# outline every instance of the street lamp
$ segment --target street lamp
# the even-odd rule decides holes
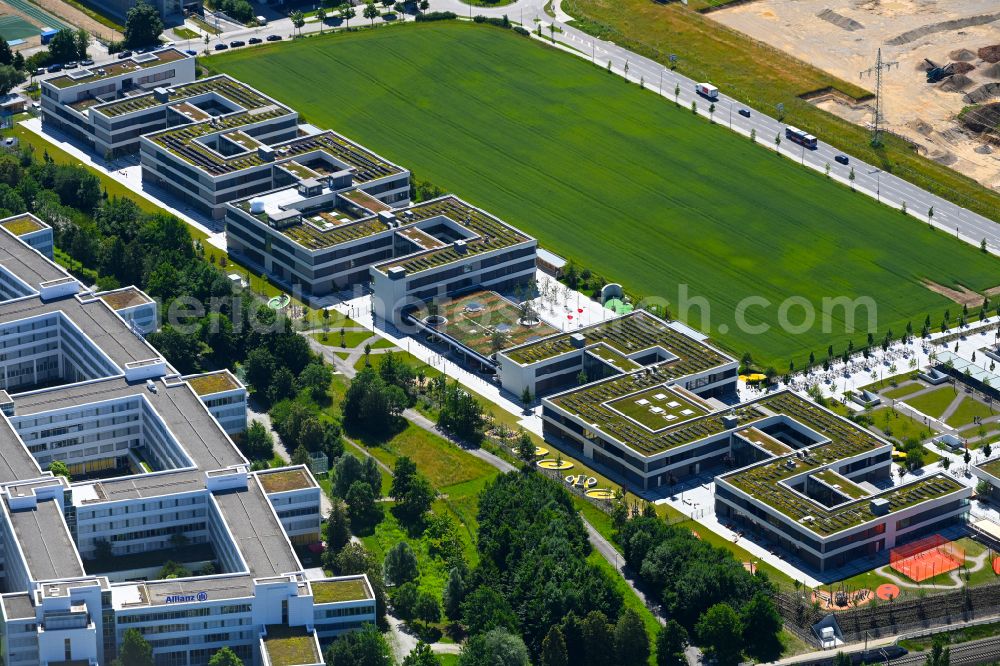
[[[877,179],[877,188],[876,192],[877,196],[877,201],[880,202],[880,177],[881,169],[875,169],[868,172],[868,176],[869,175],[875,174]]]

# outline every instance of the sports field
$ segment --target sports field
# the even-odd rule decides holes
[[[6,42],[25,39],[39,34],[38,28],[19,16],[8,14],[0,14],[0,35]]]
[[[821,359],[831,342],[839,352],[846,344],[843,309],[833,309],[831,332],[822,331],[822,298],[871,296],[877,304],[877,340],[890,327],[898,336],[910,320],[918,332],[927,313],[935,326],[949,307],[954,321],[960,307],[922,285],[921,280],[982,290],[1000,284],[1000,261],[834,183],[671,104],[586,62],[500,29],[448,22],[383,29],[295,41],[208,58],[207,65],[253,84],[303,113],[316,126],[334,128],[413,170],[415,176],[451,191],[537,236],[544,245],[641,295],[667,297],[676,316],[701,329],[734,352],[751,351],[758,362],[772,363],[782,372],[792,357],[799,367],[811,350]],[[815,325],[797,333],[777,327],[780,303],[791,295],[804,298],[817,312]],[[743,312],[746,323],[770,325],[767,331],[752,333],[737,327],[736,306],[746,297],[762,297]],[[682,285],[711,306],[684,311],[677,303]],[[802,307],[792,307],[787,316],[794,325],[803,322]],[[856,347],[865,343],[865,330],[852,334]]]

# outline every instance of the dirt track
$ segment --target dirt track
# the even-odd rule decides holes
[[[860,78],[858,73],[874,64],[877,47],[883,46],[883,58],[900,63],[883,77],[884,107],[883,116],[891,130],[919,144],[926,155],[992,188],[1000,189],[1000,146],[988,146],[958,125],[955,117],[969,102],[963,96],[995,81],[990,66],[975,54],[982,47],[1000,43],[1000,7],[996,0],[762,0],[710,13],[711,18],[775,46],[844,79],[873,89],[873,80]],[[851,105],[841,99],[828,97],[815,100],[818,106],[858,124],[870,123],[875,104]],[[924,57],[942,65],[958,59],[974,68],[941,84],[926,84]]]

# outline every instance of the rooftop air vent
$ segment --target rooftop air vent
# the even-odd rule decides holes
[[[454,244],[454,249],[458,254],[463,255],[467,253],[467,246],[465,240],[457,240]]]
[[[739,420],[737,416],[733,414],[722,415],[722,422],[725,429],[732,429],[738,426]]]
[[[270,147],[265,145],[259,145],[257,150],[258,156],[262,161],[267,162],[273,162],[275,158],[274,150]],[[214,124],[214,118],[213,121]]]
[[[890,502],[884,498],[877,497],[870,500],[870,508],[873,515],[880,516],[887,514],[890,508]]]
[[[157,102],[162,103],[168,102],[169,98],[169,89],[162,87],[156,87],[153,92],[154,98]]]
[[[393,228],[396,224],[396,217],[392,212],[388,211],[379,211],[378,216],[379,220],[388,228]]]
[[[570,336],[570,341],[573,347],[579,349],[584,347],[586,342],[585,336],[579,333],[575,333]]]

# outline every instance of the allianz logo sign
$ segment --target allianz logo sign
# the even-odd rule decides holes
[[[206,592],[202,591],[195,594],[183,595],[168,595],[165,599],[165,603],[171,604],[174,603],[185,603],[202,602],[207,601],[208,597]]]

